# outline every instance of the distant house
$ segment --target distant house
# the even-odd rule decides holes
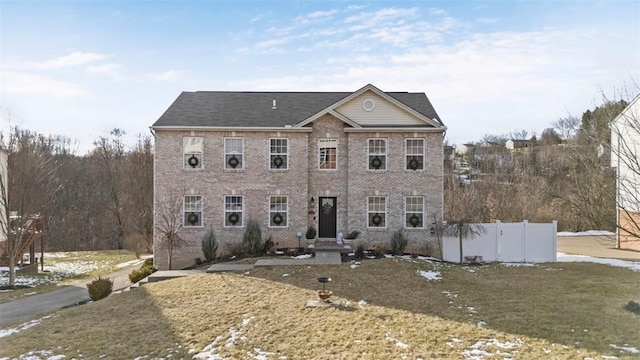
[[[611,166],[616,169],[617,219],[617,243],[619,248],[627,249],[640,250],[640,163],[638,159],[640,159],[640,94],[611,122]]]
[[[338,233],[361,230],[360,239],[370,245],[389,241],[391,232],[403,229],[410,241],[436,241],[430,230],[432,221],[443,214],[443,134],[446,129],[425,93],[385,92],[370,84],[353,92],[227,92],[211,91],[183,92],[151,127],[155,135],[154,193],[154,221],[156,225],[166,220],[161,213],[162,204],[178,200],[181,205],[179,217],[181,223],[180,236],[187,243],[175,250],[171,266],[178,268],[193,264],[194,258],[202,257],[201,240],[205,231],[212,227],[221,243],[240,243],[249,219],[257,220],[262,226],[263,234],[281,247],[298,247],[297,231],[304,233],[309,226],[317,228],[319,239],[335,241]],[[154,263],[161,269],[169,265],[164,250],[156,243],[154,247]]]
[[[459,146],[455,149],[455,153],[462,156],[466,155],[475,149],[475,145],[470,143],[466,144],[463,144]]]
[[[505,142],[505,144],[506,148],[512,151],[520,151],[527,150],[533,146],[533,142],[530,140],[511,139]]]

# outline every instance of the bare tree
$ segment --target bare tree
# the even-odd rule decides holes
[[[101,164],[104,176],[103,180],[108,187],[111,201],[109,208],[116,221],[116,226],[114,230],[114,234],[118,250],[124,248],[124,238],[125,228],[123,212],[122,186],[123,184],[122,173],[123,159],[125,155],[125,147],[122,137],[126,134],[123,130],[115,128],[110,132],[111,138],[101,137],[93,143],[96,147],[94,151],[101,160]]]
[[[15,286],[15,268],[23,253],[30,245],[35,236],[42,231],[42,217],[50,213],[55,206],[56,195],[61,187],[60,175],[59,171],[60,165],[55,156],[56,148],[58,141],[53,137],[47,137],[14,127],[4,145],[7,150],[6,166],[0,177],[0,205],[3,217],[0,222],[1,232],[6,237],[5,252],[10,271],[9,286]]]
[[[155,237],[154,250],[163,249],[167,251],[168,270],[172,270],[172,265],[173,251],[177,248],[186,245],[186,241],[181,237],[180,232],[183,226],[182,210],[183,202],[183,198],[182,193],[178,193],[171,191],[167,197],[162,199],[156,200],[156,204],[157,220],[155,226]]]

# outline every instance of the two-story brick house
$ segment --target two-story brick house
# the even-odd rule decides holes
[[[174,250],[172,268],[188,266],[198,257],[202,258],[201,239],[207,229],[214,228],[219,242],[240,242],[248,219],[257,219],[263,226],[263,232],[282,247],[298,247],[297,233],[312,225],[318,228],[318,238],[335,240],[339,232],[345,234],[354,229],[361,231],[360,240],[372,243],[389,241],[391,232],[406,228],[406,236],[413,241],[430,241],[431,224],[443,214],[443,137],[446,129],[424,93],[384,92],[370,84],[354,92],[183,92],[151,128],[155,135],[154,200],[156,231],[159,223],[167,220],[160,210],[167,203],[180,201],[181,236],[188,244]],[[154,261],[161,269],[167,266],[166,251],[156,248]]]

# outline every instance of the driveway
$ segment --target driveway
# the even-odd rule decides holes
[[[90,301],[86,284],[91,280],[87,280],[73,285],[61,287],[55,290],[23,297],[16,300],[0,304],[0,328],[12,322],[51,312],[62,308]],[[139,268],[140,264],[130,267],[128,267],[106,276],[114,281],[113,291],[117,291],[132,285],[127,275],[134,269]]]
[[[640,262],[640,252],[636,251],[616,249],[616,243],[615,236],[599,236],[557,236],[557,251],[562,253],[582,255],[603,258],[610,258],[623,260]]]

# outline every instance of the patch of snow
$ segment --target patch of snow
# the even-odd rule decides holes
[[[269,352],[264,351],[259,348],[255,348],[253,349],[256,354],[254,357],[254,359],[259,360],[268,360],[269,355],[275,355],[275,353]],[[246,353],[251,356],[252,354],[250,353]]]
[[[418,256],[417,255],[417,259],[427,262],[432,262],[432,261],[436,262],[440,262],[442,260],[440,259],[432,257]]]
[[[640,273],[640,262],[627,261],[623,260],[604,258],[599,258],[582,255],[571,255],[559,252],[557,254],[557,262],[589,262],[619,267],[627,268]]]
[[[20,360],[37,360],[42,358],[49,360],[57,360],[64,359],[66,355],[54,355],[53,350],[42,350],[40,351],[31,351],[26,354],[22,354],[17,358],[13,358]],[[7,357],[0,358],[0,359],[1,360],[8,360],[10,359]]]
[[[615,349],[621,350],[621,351],[635,354],[640,353],[640,352],[637,348],[629,346],[628,344],[624,344],[624,346],[618,346],[614,344],[611,344],[609,345]]]
[[[440,280],[442,279],[441,274],[439,271],[427,271],[419,270],[418,269],[417,274],[427,279],[428,280]]]
[[[386,338],[386,341],[391,342],[395,342],[395,346],[404,349],[408,349],[409,347],[409,345],[400,341],[400,340],[393,338],[387,333],[385,334]]]
[[[282,277],[288,277],[291,275],[287,273],[284,274],[282,274]]]
[[[308,259],[312,257],[312,255],[310,254],[301,254],[303,255],[293,256],[291,257],[294,259]]]
[[[131,266],[135,266],[143,263],[145,261],[137,259],[136,260],[132,260],[127,262],[121,263],[116,265],[117,268],[122,268]]]
[[[532,263],[531,263],[501,263],[503,266],[508,267],[531,267],[536,265]]]
[[[355,264],[350,264],[350,268],[353,269],[357,268],[361,265],[358,263],[353,263]]]
[[[278,255],[283,255],[284,253],[284,251],[275,251],[275,254]]]
[[[390,254],[384,254],[384,257],[387,258],[394,258],[394,255]]]
[[[445,294],[447,297],[452,298],[457,298],[458,294],[453,293],[448,291],[442,291],[441,293]]]
[[[54,315],[50,315],[37,319],[36,319],[26,323],[22,324],[16,328],[13,328],[4,330],[0,329],[0,338],[8,336],[22,331],[30,328],[40,324],[42,320],[52,317]]]
[[[468,306],[467,309],[468,312],[471,313],[477,313],[477,312],[474,307]]]
[[[481,320],[481,321],[478,322],[477,325],[478,328],[484,328],[487,324],[486,322]]]
[[[601,355],[602,359],[614,360],[618,360],[618,357],[616,356],[611,356]]]
[[[360,300],[359,299],[358,304],[360,307],[365,307],[363,306],[367,305],[367,302],[364,300]]]
[[[557,236],[608,236],[615,235],[615,233],[607,231],[599,230],[588,230],[590,231],[576,232],[559,232],[558,231]]]

